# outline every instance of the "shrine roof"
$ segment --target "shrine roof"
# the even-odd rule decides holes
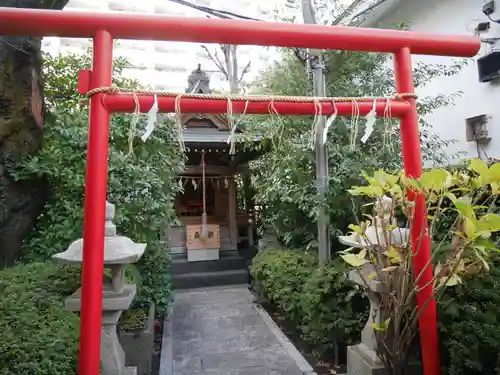
[[[230,131],[226,130],[220,130],[213,128],[191,128],[189,127],[183,131],[183,139],[186,144],[193,143],[198,143],[227,144],[228,139],[230,135]],[[263,137],[259,135],[251,136],[241,133],[236,133],[236,140],[238,143],[247,141],[256,142],[262,141]]]

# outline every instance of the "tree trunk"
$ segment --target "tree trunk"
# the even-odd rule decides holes
[[[15,181],[9,172],[26,157],[36,154],[41,146],[44,121],[44,109],[43,86],[41,79],[41,38],[14,36],[0,36],[0,43],[0,267],[10,266],[22,256],[21,248],[24,237],[28,234],[44,207],[47,189],[45,181],[37,177],[29,180]],[[69,0],[0,0],[0,7],[62,9]]]

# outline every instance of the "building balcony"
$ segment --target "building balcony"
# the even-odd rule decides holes
[[[133,13],[152,13],[154,9],[150,3],[146,1],[137,1],[117,0],[113,0],[108,2],[108,9],[112,11],[128,12]]]

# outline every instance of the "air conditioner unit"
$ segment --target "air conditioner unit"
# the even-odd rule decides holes
[[[466,119],[466,138],[467,142],[480,142],[484,143],[491,140],[491,131],[490,133],[491,116],[484,114],[480,115],[469,118]]]
[[[488,82],[496,79],[500,77],[500,51],[494,51],[477,59],[477,63],[479,76],[479,82]]]

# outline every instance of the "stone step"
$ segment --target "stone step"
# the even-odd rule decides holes
[[[172,256],[172,274],[177,275],[182,274],[224,271],[248,269],[246,260],[235,252],[227,255],[222,255],[225,253],[221,251],[219,260],[188,262],[185,254],[176,254],[176,256]]]
[[[173,289],[186,289],[217,286],[245,284],[249,282],[249,275],[247,269],[238,269],[240,270],[235,270],[212,272],[203,272],[180,274],[176,274],[172,275]]]

